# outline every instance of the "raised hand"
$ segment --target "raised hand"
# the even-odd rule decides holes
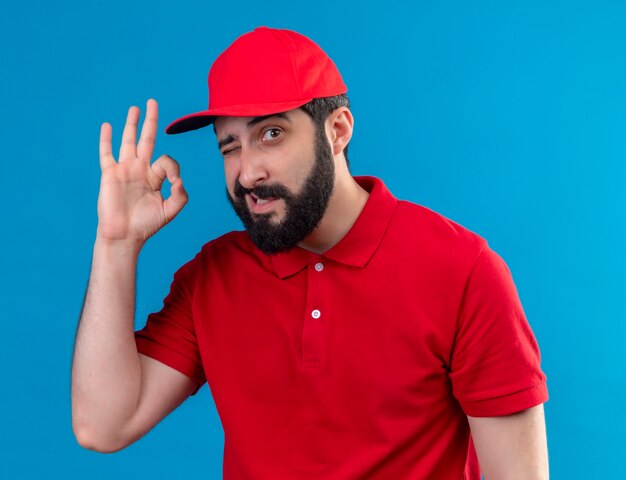
[[[113,156],[111,143],[112,129],[111,124],[105,123],[101,126],[100,141],[100,164],[102,173],[98,206],[98,238],[107,241],[126,241],[141,246],[151,236],[176,216],[185,205],[188,198],[182,182],[178,163],[167,155],[160,156],[154,163],[150,163],[153,152],[157,130],[158,109],[157,102],[151,99],[147,103],[147,110],[138,144],[136,140],[140,111],[135,105],[129,109],[126,124],[124,128],[118,162]],[[160,190],[166,177],[171,184],[171,193],[168,199],[163,198]]]

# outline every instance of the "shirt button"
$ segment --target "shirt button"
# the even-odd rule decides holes
[[[314,319],[318,319],[321,315],[321,313],[318,309],[312,311],[311,315]]]
[[[323,263],[319,262],[317,263],[316,263],[314,267],[317,272],[321,272],[324,268],[324,267]]]

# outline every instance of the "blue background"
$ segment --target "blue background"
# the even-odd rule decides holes
[[[303,3],[182,1],[20,2],[4,0],[0,17],[0,131],[2,145],[0,312],[3,332],[0,351],[2,370],[0,469],[1,478],[130,478],[137,475],[153,478],[221,478],[222,430],[206,385],[137,444],[110,456],[79,448],[72,434],[69,389],[73,340],[89,271],[95,229],[99,171],[97,147],[100,122],[111,121],[117,146],[128,106],[155,97],[160,103],[161,127],[183,114],[203,109],[206,103],[206,74],[213,58],[240,34],[260,24],[297,30],[313,38],[333,57],[348,85],[356,123],[350,154],[353,173],[379,175],[398,197],[424,204],[484,236],[509,265],[530,322],[540,344],[551,397],[546,407],[552,478],[619,478],[623,471],[626,384],[623,359],[626,310],[626,218],[626,7],[620,2],[385,2],[369,7],[356,1]],[[175,270],[211,238],[240,226],[224,199],[222,167],[211,128],[179,136],[158,136],[156,154],[168,153],[180,161],[190,202],[176,220],[148,242],[139,261],[137,326],[142,326],[148,312],[159,309]]]

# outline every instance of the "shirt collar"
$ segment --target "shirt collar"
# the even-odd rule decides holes
[[[356,221],[346,235],[333,247],[321,255],[296,247],[288,251],[270,256],[270,262],[276,274],[281,278],[286,278],[299,272],[310,262],[321,257],[330,259],[337,262],[356,267],[364,267],[375,252],[382,240],[389,224],[398,200],[393,196],[379,178],[362,176],[354,178],[369,194],[368,200]]]

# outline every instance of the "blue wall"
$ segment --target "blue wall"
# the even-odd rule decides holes
[[[297,2],[111,1],[101,2],[4,1],[0,18],[0,132],[2,143],[0,310],[2,314],[2,417],[0,477],[34,479],[49,475],[73,478],[183,477],[220,478],[223,435],[208,389],[203,388],[138,443],[115,455],[102,455],[79,448],[71,431],[69,384],[74,334],[88,275],[95,230],[99,171],[97,149],[100,122],[112,121],[117,145],[128,106],[153,97],[160,101],[161,126],[183,114],[205,108],[206,74],[213,58],[238,35],[260,24],[294,29],[314,38],[334,59],[348,85],[356,122],[350,157],[354,173],[380,175],[397,196],[426,205],[484,236],[510,266],[528,317],[541,346],[551,397],[546,407],[552,478],[618,478],[623,471],[626,384],[623,363],[626,311],[626,7],[623,2],[436,2],[382,2],[387,6],[363,7],[359,2],[318,0],[315,7],[295,6]],[[168,153],[180,161],[190,202],[180,216],[147,244],[139,264],[137,326],[142,326],[148,312],[159,309],[174,271],[208,239],[240,226],[224,199],[221,163],[210,128],[182,136],[159,136],[155,153]]]

